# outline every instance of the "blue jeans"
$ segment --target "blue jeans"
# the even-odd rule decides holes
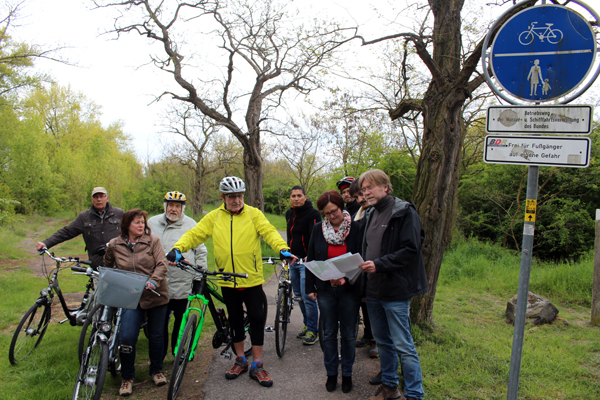
[[[308,331],[314,332],[314,333],[318,332],[318,312],[317,302],[311,299],[305,292],[305,269],[304,265],[299,265],[295,264],[290,267],[290,276],[294,293],[297,298],[302,298],[302,301],[299,302],[301,311],[303,315],[303,324],[308,327]]]
[[[319,306],[323,328],[323,335],[320,339],[323,345],[324,363],[326,370],[328,376],[337,375],[340,362],[338,352],[338,330],[339,328],[341,339],[341,362],[342,376],[352,376],[353,366],[355,359],[355,345],[357,334],[357,330],[358,314],[360,306],[360,298],[353,292],[347,292],[344,287],[328,287],[324,290],[317,291],[317,299]]]
[[[370,318],[372,332],[379,349],[383,383],[389,386],[397,386],[399,382],[398,369],[400,363],[404,380],[404,395],[418,399],[422,399],[424,395],[422,380],[422,375],[419,358],[413,340],[410,329],[410,319],[409,314],[410,300],[396,301],[388,301],[380,300],[371,296],[367,296],[367,305]]]
[[[121,363],[121,374],[123,379],[135,379],[135,365],[136,345],[144,315],[146,313],[147,321],[147,328],[149,344],[150,376],[161,371],[162,371],[164,354],[164,334],[165,330],[164,326],[168,308],[168,304],[144,310],[139,307],[134,310],[123,310],[121,325],[119,333],[119,340],[121,347],[120,353]]]

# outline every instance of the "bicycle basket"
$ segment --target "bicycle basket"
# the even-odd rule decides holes
[[[99,283],[97,289],[97,301],[102,304],[112,307],[131,309],[136,309],[144,289],[146,283],[149,279],[149,276],[129,271],[110,268],[99,267]]]

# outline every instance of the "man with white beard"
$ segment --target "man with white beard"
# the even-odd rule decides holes
[[[164,252],[168,252],[184,233],[196,225],[196,221],[184,214],[186,201],[186,197],[182,192],[170,191],[164,197],[164,213],[153,217],[147,221],[153,235],[159,236]],[[182,319],[187,307],[187,299],[191,291],[193,275],[178,268],[169,266],[167,276],[169,295],[168,311],[165,326],[165,343],[164,350],[166,355],[168,349],[168,328],[171,311],[175,319],[171,339],[171,350],[173,354],[175,349]],[[183,254],[186,259],[202,267],[207,267],[207,249],[203,243]]]

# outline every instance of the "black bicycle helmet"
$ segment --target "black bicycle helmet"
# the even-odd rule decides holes
[[[344,187],[344,189],[352,184],[355,180],[355,178],[353,177],[345,177],[340,180],[336,184],[341,193]]]

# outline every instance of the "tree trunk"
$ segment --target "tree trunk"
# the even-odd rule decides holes
[[[413,197],[426,235],[422,250],[430,290],[422,295],[414,297],[411,302],[411,320],[415,323],[431,323],[438,278],[445,248],[449,244],[457,213],[457,199],[462,145],[464,137],[462,115],[462,110],[467,94],[465,82],[457,80],[461,71],[461,18],[460,13],[463,6],[463,0],[429,0],[434,17],[433,58],[437,68],[422,102],[424,131],[423,136],[422,153],[419,159]]]
[[[264,199],[262,190],[263,182],[263,162],[260,153],[260,135],[255,135],[249,139],[250,148],[244,147],[243,158],[246,189],[246,196],[245,200],[246,204],[250,205],[259,209],[264,212]]]

